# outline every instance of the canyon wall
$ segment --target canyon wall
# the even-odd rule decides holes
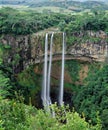
[[[22,36],[4,35],[0,38],[0,43],[4,45],[6,47],[7,45],[11,47],[7,50],[9,50],[7,55],[4,54],[4,62],[6,62],[13,65],[13,66],[15,73],[19,73],[22,70],[28,66],[32,64],[40,63],[43,61],[44,51],[45,33],[41,34],[37,34],[39,33],[30,35]],[[100,38],[101,40],[91,42],[88,38],[86,41],[79,43],[75,43],[71,45],[71,44],[66,48],[66,52],[65,52],[67,61],[68,60],[75,59],[87,61],[92,61],[92,60],[96,61],[103,62],[106,60],[107,60],[108,54],[108,48],[107,43],[108,45],[108,39],[107,35],[103,32],[102,31],[98,32],[92,32],[88,31],[87,34],[93,38]],[[59,60],[61,56],[62,40],[62,33],[55,33],[54,35],[53,54],[54,60]],[[81,36],[80,34],[76,37],[82,37],[83,39],[83,35]],[[52,34],[49,34],[49,44],[50,42],[50,35]],[[49,47],[48,48],[49,50]]]

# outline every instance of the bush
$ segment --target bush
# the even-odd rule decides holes
[[[80,116],[77,112],[72,112],[68,109],[63,107],[59,108],[56,106],[54,106],[53,109],[55,112],[55,117],[52,117],[50,113],[47,113],[42,110],[38,110],[35,116],[31,116],[29,119],[30,126],[29,129],[32,130],[38,130],[36,129],[43,130],[58,130],[56,129],[61,130],[101,130],[101,125],[100,123],[94,126],[90,125],[86,122],[84,116],[82,119]]]
[[[61,107],[57,107],[56,105],[52,106],[51,105],[51,109],[53,109],[55,113],[55,115],[53,118],[52,115],[48,112],[46,112],[43,110],[42,109],[38,110],[35,108],[31,106],[27,106],[22,103],[21,103],[17,101],[10,101],[5,99],[0,99],[0,130],[37,130],[58,130],[56,129],[63,130],[101,130],[101,126],[102,125],[98,124],[95,126],[88,125],[90,124],[85,121],[85,118],[81,118],[79,114],[73,111],[72,113],[68,108],[63,106]]]
[[[108,65],[105,65],[104,67],[99,70],[95,70],[94,73],[92,72],[91,71],[87,79],[86,80],[86,85],[81,87],[80,87],[79,91],[75,97],[74,95],[75,99],[74,97],[74,103],[75,107],[79,113],[84,113],[87,120],[91,120],[94,125],[96,123],[97,111],[99,112],[99,115],[102,121],[103,128],[104,130],[108,129],[108,119],[107,121],[108,117],[108,110],[107,112],[108,106],[108,77],[107,79],[108,75]]]
[[[6,99],[2,100],[4,99],[0,99],[0,119],[2,120],[2,124],[3,128],[5,128],[7,130],[27,130],[25,129],[26,123],[26,116],[25,105],[14,101],[10,101]]]

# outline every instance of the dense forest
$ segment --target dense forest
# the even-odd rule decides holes
[[[50,106],[50,109],[55,111],[55,115],[53,118],[50,112],[46,112],[42,105],[41,96],[42,75],[41,71],[43,67],[43,63],[33,63],[28,65],[28,67],[25,67],[25,59],[30,60],[25,58],[26,50],[27,52],[27,57],[33,60],[32,56],[37,50],[32,51],[34,46],[30,43],[40,42],[43,50],[44,43],[44,36],[46,32],[51,29],[56,29],[55,33],[66,32],[66,44],[68,50],[77,45],[86,44],[84,43],[89,42],[90,46],[92,44],[103,44],[107,45],[108,41],[108,14],[107,7],[105,6],[104,10],[95,10],[84,12],[66,13],[63,12],[57,13],[47,10],[40,13],[33,9],[23,10],[16,9],[8,7],[4,7],[0,8],[0,130],[58,130],[56,129],[65,130],[108,130],[108,76],[108,64],[107,56],[105,61],[103,62],[92,61],[92,62],[78,60],[74,59],[74,60],[65,61],[65,74],[67,78],[63,81],[67,80],[64,84],[64,105],[60,106],[56,103]],[[52,83],[51,85],[52,89],[51,94],[53,101],[56,96],[59,79],[53,77],[52,75],[51,79]],[[60,61],[54,61],[53,72],[55,76],[58,70],[59,72]],[[59,48],[59,34],[55,37],[57,43],[55,48]],[[100,37],[100,32],[104,33],[106,37]],[[89,4],[88,2],[88,6],[83,8],[88,8]],[[35,41],[37,37],[39,40]],[[97,36],[91,36],[95,34]],[[69,2],[66,4],[70,4]],[[40,35],[42,32],[42,36]]]

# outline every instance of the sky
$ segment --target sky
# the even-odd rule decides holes
[[[83,2],[83,1],[104,1],[104,2],[108,2],[108,0],[73,0],[73,1],[80,1]],[[31,0],[31,1],[38,1],[38,2],[42,2],[42,1],[48,1],[48,0]],[[0,0],[0,1],[5,1],[5,0]],[[19,0],[19,1],[23,1],[23,0]],[[25,1],[29,1],[29,0],[25,0]],[[49,0],[49,1],[53,1],[53,0]],[[59,0],[57,0],[58,2]],[[9,1],[9,0],[6,1]],[[10,0],[11,1],[11,0]],[[14,1],[14,0],[13,1]],[[55,1],[56,1],[56,0]]]
[[[82,1],[83,2],[83,1],[93,1],[93,0],[74,0],[74,1]],[[104,2],[108,1],[108,0],[96,0],[96,1],[104,1]],[[95,0],[94,0],[95,1]]]
[[[108,2],[108,0],[72,0],[75,1],[82,1],[80,2],[87,1],[101,1]],[[40,0],[38,1],[43,1],[41,0]],[[48,1],[53,1],[51,0],[50,0]],[[46,0],[44,0],[44,1],[45,1]],[[58,1],[60,0],[57,0]],[[55,1],[56,1],[56,0],[55,0]]]

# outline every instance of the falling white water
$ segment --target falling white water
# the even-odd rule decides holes
[[[59,105],[63,105],[63,100],[64,86],[64,65],[65,51],[65,33],[63,33],[63,37],[62,50],[62,62],[61,75],[60,84],[59,97]]]
[[[49,60],[48,73],[48,77],[47,88],[46,93],[47,91],[46,95],[47,93],[46,97],[47,95],[47,110],[51,113],[52,117],[55,117],[55,113],[52,107],[51,108],[49,107],[52,103],[50,95],[51,81],[51,75],[52,61],[52,52],[53,40],[54,34],[53,32],[51,36],[50,47],[50,55]]]
[[[47,101],[46,96],[47,82],[47,67],[48,53],[48,34],[47,32],[45,39],[45,51],[44,62],[44,66],[43,79],[42,89],[42,93],[41,97],[43,102],[43,105],[46,106]]]
[[[50,49],[50,55],[49,60],[48,73],[48,79],[47,86],[47,90],[46,95],[47,93],[46,97],[47,95],[47,101],[48,105],[51,105],[50,90],[50,86],[51,78],[51,74],[52,60],[52,52],[53,38],[54,34],[53,32],[51,36]]]
[[[51,34],[50,49],[50,53],[49,58],[48,60],[48,32],[45,37],[45,49],[44,60],[44,64],[43,79],[42,91],[41,95],[42,94],[41,96],[43,104],[45,110],[50,112],[50,114],[51,112],[54,118],[55,114],[54,110],[49,107],[52,104],[50,94],[51,80],[51,76],[52,60],[52,53],[53,41],[54,33]],[[64,86],[64,66],[65,50],[65,33],[63,33],[63,37],[62,48],[62,59],[61,74],[60,83],[59,98],[59,105],[62,105],[63,104],[63,100]],[[48,61],[49,59],[49,64],[48,65]]]

